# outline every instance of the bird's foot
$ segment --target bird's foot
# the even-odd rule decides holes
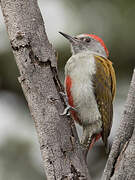
[[[64,92],[60,92],[60,93],[62,96],[66,105],[66,107],[63,112],[64,113],[59,114],[63,116],[65,115],[70,116],[70,110],[77,111],[74,107],[70,106],[68,102],[68,98],[66,94]]]
[[[100,128],[95,132],[94,128],[95,124],[91,125],[93,124],[88,124],[84,126],[83,127],[83,134],[81,139],[81,143],[84,149],[85,149],[84,153],[85,151],[84,155],[85,153],[85,157],[87,157],[87,154],[89,150],[91,150],[96,141],[101,137],[101,133],[100,135],[101,130]]]
[[[63,116],[65,115],[70,116],[70,110],[72,110],[76,111],[77,110],[73,107],[69,105],[64,109],[63,113],[59,114]]]

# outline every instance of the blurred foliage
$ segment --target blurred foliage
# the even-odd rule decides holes
[[[17,78],[19,75],[19,73],[14,59],[13,54],[11,51],[4,51],[4,52],[0,54],[0,89],[4,89],[6,90],[22,92],[21,89],[19,82]]]
[[[26,179],[39,180],[43,179],[44,175],[36,169],[30,157],[31,149],[29,142],[23,141],[25,142],[18,140],[20,139],[11,139],[11,138],[7,140],[0,149],[0,169],[1,167],[0,174],[0,178],[4,180],[16,180],[14,179],[22,180]]]

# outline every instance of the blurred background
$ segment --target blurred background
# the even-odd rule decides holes
[[[117,78],[117,92],[114,104],[114,122],[110,137],[110,143],[111,143],[119,126],[120,121],[128,90],[132,75],[133,69],[135,65],[134,53],[135,43],[135,0],[126,1],[128,0],[114,0],[110,1],[106,0],[84,0],[86,1],[78,0],[74,0],[70,1],[66,0],[53,0],[49,1],[45,0],[38,0],[45,24],[47,33],[50,41],[59,53],[58,66],[59,72],[59,76],[62,82],[64,78],[64,67],[66,60],[71,56],[68,42],[57,32],[60,31],[67,33],[71,35],[76,35],[82,33],[94,33],[100,36],[104,41],[110,52],[110,58],[113,62]],[[37,136],[35,129],[33,120],[32,120],[24,97],[19,83],[17,79],[19,75],[11,49],[5,27],[1,11],[0,12],[0,180],[22,180],[27,179],[40,180],[44,180],[44,175]],[[107,157],[105,154],[102,142],[98,142],[89,154],[88,161],[90,172],[94,180],[100,179]]]

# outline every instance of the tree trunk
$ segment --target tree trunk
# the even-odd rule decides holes
[[[56,59],[55,52],[48,40],[45,31],[43,20],[36,0],[1,0],[1,6],[11,45],[16,61],[18,67],[20,72],[19,82],[20,82],[30,110],[31,114],[33,118],[39,139],[41,153],[46,174],[48,180],[65,179],[90,179],[87,168],[79,141],[73,121],[65,116],[60,116],[64,108],[63,98],[59,96],[59,92],[63,90],[57,75],[57,64]]]
[[[135,69],[134,71],[131,83],[130,88],[128,95],[127,101],[125,105],[125,109],[123,115],[122,121],[119,129],[115,139],[113,143],[111,151],[103,174],[102,180],[131,180],[135,179],[135,127],[134,129],[135,123]]]

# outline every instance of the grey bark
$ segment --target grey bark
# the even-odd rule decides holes
[[[19,82],[20,82],[25,96],[28,103],[29,108],[34,121],[38,136],[39,140],[41,153],[46,174],[48,180],[65,179],[90,179],[87,167],[78,138],[74,124],[71,119],[64,116],[59,115],[64,109],[64,105],[62,97],[61,98],[58,92],[64,90],[63,89],[58,79],[57,72],[57,64],[56,59],[55,52],[48,40],[45,31],[43,20],[36,0],[1,0],[1,6],[10,41],[11,45],[16,61],[18,67],[20,72]]]
[[[135,69],[134,71],[130,87],[127,99],[125,106],[124,113],[123,111],[123,116],[120,127],[117,134],[112,146],[110,154],[102,177],[102,180],[131,180],[135,179]]]

